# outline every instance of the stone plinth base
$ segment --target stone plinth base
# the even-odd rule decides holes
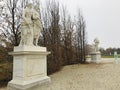
[[[91,55],[87,55],[86,58],[86,62],[89,63],[91,62]]]
[[[7,89],[10,90],[27,90],[28,89],[29,90],[30,88],[35,86],[38,85],[46,83],[49,83],[50,82],[50,78],[47,76],[43,77],[42,77],[36,80],[23,81],[17,80],[11,80],[8,84],[8,85]]]
[[[99,52],[95,52],[91,53],[91,62],[96,63],[100,63],[101,61],[101,53]]]
[[[31,46],[21,46],[17,47],[14,47],[14,52],[11,52],[8,54],[13,55],[14,60],[13,61],[13,76],[12,80],[8,83],[8,90],[25,90],[34,86],[37,85],[48,82],[50,82],[50,78],[47,75],[47,67],[46,62],[47,64],[46,58],[47,60],[47,55],[51,53],[49,51],[48,53],[45,47]]]

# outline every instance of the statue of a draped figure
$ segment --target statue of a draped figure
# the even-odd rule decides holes
[[[94,43],[94,52],[99,52],[99,46],[98,48],[99,42],[99,41],[96,37],[94,40],[95,45]]]
[[[33,15],[32,9],[32,5],[33,4],[29,3],[24,10],[22,15],[21,26],[21,38],[20,45],[33,45],[33,22],[31,18],[32,18],[32,13]]]
[[[24,10],[22,15],[21,26],[21,40],[19,46],[24,45],[33,46],[33,42],[35,46],[36,45],[37,45],[40,34],[41,28],[42,28],[41,21],[39,17],[38,9],[39,9],[37,5],[36,5],[33,10],[32,6],[34,6],[30,3],[29,3]]]

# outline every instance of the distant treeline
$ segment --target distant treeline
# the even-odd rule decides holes
[[[101,54],[104,55],[111,56],[109,55],[114,55],[115,50],[116,51],[118,55],[119,53],[120,55],[120,48],[111,48],[103,49],[105,48],[100,48]]]

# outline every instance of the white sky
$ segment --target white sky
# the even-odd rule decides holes
[[[112,47],[120,47],[120,0],[59,0],[62,4],[66,5],[66,6],[70,13],[74,15],[77,11],[77,8],[80,8],[82,11],[84,17],[86,21],[86,22],[87,30],[86,28],[88,35],[88,43],[91,44],[93,43],[94,38],[96,38],[97,37],[100,41],[100,47],[105,47],[103,48]]]

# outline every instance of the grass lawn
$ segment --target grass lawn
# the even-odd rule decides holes
[[[114,56],[112,55],[110,56],[100,56],[103,58],[114,58]],[[118,55],[118,58],[120,58],[120,55]]]
[[[112,55],[110,56],[100,56],[103,58],[114,58],[114,56]]]

